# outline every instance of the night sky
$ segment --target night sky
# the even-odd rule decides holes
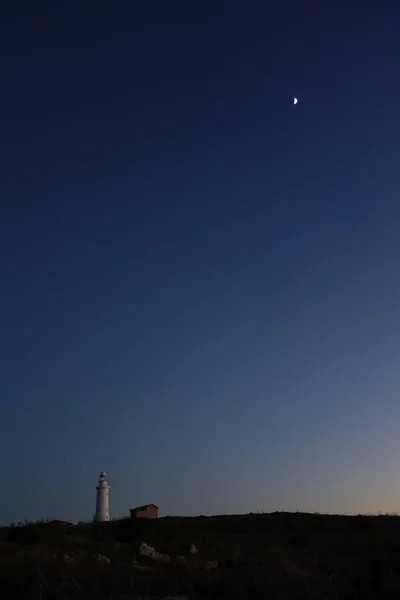
[[[162,515],[271,511],[382,512],[400,509],[400,18],[400,7],[385,12],[385,2],[376,3],[374,12],[360,3],[235,1],[71,2],[13,2],[0,18],[0,313],[0,455],[2,459],[1,522],[51,517],[74,520],[93,518],[97,478],[103,469],[109,474],[111,517],[127,515],[130,507],[149,502],[158,504]]]

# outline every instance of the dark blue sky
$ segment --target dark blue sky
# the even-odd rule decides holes
[[[333,3],[270,2],[150,2],[138,9],[135,2],[52,2],[18,3],[0,19],[0,228],[1,276],[0,451],[2,466],[1,522],[46,517],[89,519],[94,515],[96,478],[104,468],[110,477],[111,516],[121,516],[138,503],[155,502],[164,514],[205,514],[265,510],[382,511],[399,509],[400,260],[400,63],[399,14],[379,8],[333,8]]]

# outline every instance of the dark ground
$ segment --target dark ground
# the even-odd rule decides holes
[[[119,600],[134,600],[179,594],[198,599],[309,600],[315,599],[356,600],[382,600],[400,598],[400,516],[345,516],[275,513],[251,515],[186,518],[166,518],[155,520],[130,520],[100,524],[80,524],[69,528],[46,522],[0,528],[0,599]],[[139,555],[139,548],[142,541],[171,556],[169,565]],[[98,553],[107,557],[111,562],[99,562]],[[197,546],[198,554],[190,553],[190,544]]]

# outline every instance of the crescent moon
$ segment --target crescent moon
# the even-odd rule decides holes
[[[296,105],[298,103],[298,99],[295,97],[293,100],[293,105]]]

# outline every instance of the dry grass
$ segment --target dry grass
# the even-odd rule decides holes
[[[362,516],[354,517],[277,513],[269,515],[258,515],[187,518],[168,518],[151,521],[142,520],[114,522],[102,524],[80,524],[67,530],[48,523],[28,524],[0,529],[0,598],[83,600],[129,600],[178,594],[184,594],[192,598],[308,600],[326,599],[339,600],[382,600],[400,598],[400,518],[396,516]],[[132,562],[142,541],[154,546],[158,551],[168,553],[172,559],[172,564],[158,564],[150,559],[140,559],[142,569],[132,568]],[[111,559],[111,564],[98,562],[92,558],[97,552]],[[218,560],[218,568],[207,571],[206,566],[209,560]],[[199,548],[199,554],[190,554],[189,547],[192,542]],[[186,564],[179,564],[173,559],[178,556],[185,556]]]

